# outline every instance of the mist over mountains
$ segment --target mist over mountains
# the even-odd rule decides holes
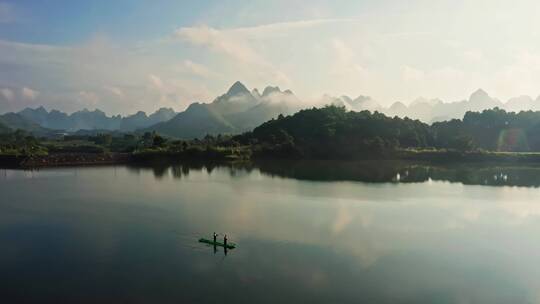
[[[201,137],[207,134],[230,133],[239,133],[250,130],[264,122],[281,115],[287,115],[295,113],[306,106],[289,90],[281,91],[280,87],[266,87],[261,95],[257,88],[250,91],[240,82],[236,82],[226,93],[218,97],[212,102],[207,104],[201,103],[193,103],[183,112],[179,114],[169,121],[162,122],[147,129],[162,134],[182,138],[188,138]]]
[[[480,111],[497,107],[506,110],[506,105],[497,99],[491,97],[484,91],[480,89],[471,94],[468,100],[446,103],[439,99],[432,99],[418,98],[407,106],[401,103],[397,102],[393,104],[388,108],[381,111],[390,116],[398,116],[402,117],[406,116],[413,119],[418,119],[424,122],[429,123],[454,119],[461,119],[469,111]],[[516,110],[525,110],[529,108],[520,105],[516,107]]]
[[[42,107],[33,109],[27,108],[17,113],[8,113],[0,116],[0,123],[11,129],[21,129],[38,134],[44,134],[53,130],[72,132],[83,130],[118,131],[123,132],[142,131],[155,131],[163,135],[180,138],[199,138],[209,134],[236,134],[251,130],[263,123],[281,115],[290,115],[302,109],[327,105],[341,106],[351,111],[377,111],[388,116],[408,117],[412,119],[417,119],[430,124],[436,122],[454,119],[462,119],[467,111],[480,111],[497,107],[509,111],[515,112],[531,110],[535,111],[540,110],[540,97],[534,99],[528,96],[521,96],[513,98],[504,103],[480,89],[472,93],[468,99],[454,102],[444,102],[439,99],[418,98],[407,105],[401,102],[395,102],[386,108],[370,97],[362,95],[354,98],[345,95],[338,97],[325,95],[316,100],[302,101],[291,90],[283,90],[275,86],[268,86],[260,92],[256,87],[250,91],[243,83],[236,81],[227,92],[208,103],[195,102],[189,105],[185,111],[178,113],[169,108],[162,108],[149,115],[141,111],[129,116],[108,116],[98,109],[91,111],[86,109],[69,114],[56,110],[48,111]]]
[[[535,99],[528,96],[521,96],[512,98],[505,103],[496,98],[492,97],[482,89],[479,89],[472,93],[468,99],[460,101],[450,102],[444,102],[440,99],[429,99],[421,97],[414,100],[408,105],[402,102],[395,102],[388,107],[383,107],[374,100],[367,96],[360,96],[352,100],[349,96],[333,97],[325,96],[324,99],[329,103],[336,105],[345,106],[348,110],[359,111],[367,110],[380,112],[389,116],[408,117],[412,119],[417,119],[430,124],[436,122],[454,119],[462,119],[467,111],[480,112],[487,109],[498,108],[511,112],[530,111],[528,110],[536,111],[540,110],[540,96]]]
[[[128,132],[147,127],[160,122],[168,120],[175,116],[176,112],[169,108],[162,108],[149,115],[141,111],[129,116],[123,117],[119,115],[113,116],[108,116],[103,112],[99,110],[90,111],[86,109],[69,114],[56,110],[47,111],[44,107],[40,107],[33,109],[27,108],[17,113],[8,113],[0,116],[0,122],[2,117],[10,117],[12,121],[17,121],[17,124],[22,124],[23,122],[36,124],[43,128],[54,130],[61,130],[71,132],[82,130],[97,130],[120,131]],[[12,128],[18,128],[29,131],[27,127],[23,127],[9,123],[4,123]]]

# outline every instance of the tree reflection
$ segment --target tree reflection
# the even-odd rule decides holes
[[[168,165],[158,164],[130,167],[132,171],[151,170],[155,177],[159,179],[165,178],[170,168],[174,180],[188,177],[191,170],[198,171],[205,171],[211,175],[217,170],[222,170],[228,173],[230,177],[235,178],[248,174],[256,169],[266,176],[316,181],[354,181],[370,183],[419,183],[431,181],[441,181],[462,183],[468,185],[509,186],[540,187],[540,166],[519,164],[462,163],[439,164],[415,162],[393,161],[356,161],[352,162],[340,161],[311,161],[268,161],[246,162],[182,162]]]

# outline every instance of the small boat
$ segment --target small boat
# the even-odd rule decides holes
[[[200,238],[199,241],[201,243],[205,243],[210,245],[215,246],[225,247],[224,243],[216,241],[215,243],[213,240],[206,239],[204,238]],[[234,249],[236,246],[236,244],[232,243],[227,243],[226,249]]]

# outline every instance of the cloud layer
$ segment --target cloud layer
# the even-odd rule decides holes
[[[136,40],[125,39],[97,26],[94,34],[63,43],[18,40],[4,37],[0,29],[0,113],[30,106],[42,105],[67,111],[98,107],[109,113],[132,113],[138,110],[153,111],[161,106],[181,110],[194,101],[208,102],[238,79],[252,87],[275,85],[290,88],[305,101],[327,93],[331,95],[368,95],[385,105],[398,101],[415,100],[418,96],[435,97],[450,101],[465,99],[473,91],[480,87],[503,99],[525,94],[535,97],[540,93],[540,48],[535,11],[540,8],[540,4],[534,1],[511,3],[487,1],[439,1],[435,2],[411,1],[407,5],[390,1],[346,1],[338,5],[330,1],[317,0],[307,5],[302,1],[262,1],[204,4],[204,9],[188,23],[159,29],[161,34]],[[0,1],[0,22],[17,30],[17,13],[22,6],[15,2]],[[141,24],[149,28],[153,24]]]

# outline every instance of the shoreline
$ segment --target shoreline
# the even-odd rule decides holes
[[[220,162],[251,161],[261,162],[285,160],[296,161],[310,160],[317,161],[337,161],[333,159],[319,159],[295,157],[266,157],[238,158],[227,156],[217,158],[204,155],[193,155],[162,153],[147,153],[143,155],[132,153],[52,153],[54,154],[29,156],[17,155],[0,155],[0,168],[9,169],[13,168],[26,169],[56,167],[87,166],[125,164],[138,163],[142,164],[161,163],[171,163],[185,161]],[[540,153],[534,152],[495,152],[473,151],[469,152],[429,150],[425,151],[401,150],[389,156],[372,159],[361,158],[351,159],[345,161],[413,161],[439,163],[453,163],[457,162],[468,163],[523,163],[540,164]]]
[[[0,156],[0,167],[5,168],[31,169],[38,168],[58,167],[81,166],[107,165],[120,164],[126,164],[132,162],[132,155],[128,153],[106,153],[102,154],[86,153],[58,153],[54,154],[29,156],[20,156],[4,155]]]

